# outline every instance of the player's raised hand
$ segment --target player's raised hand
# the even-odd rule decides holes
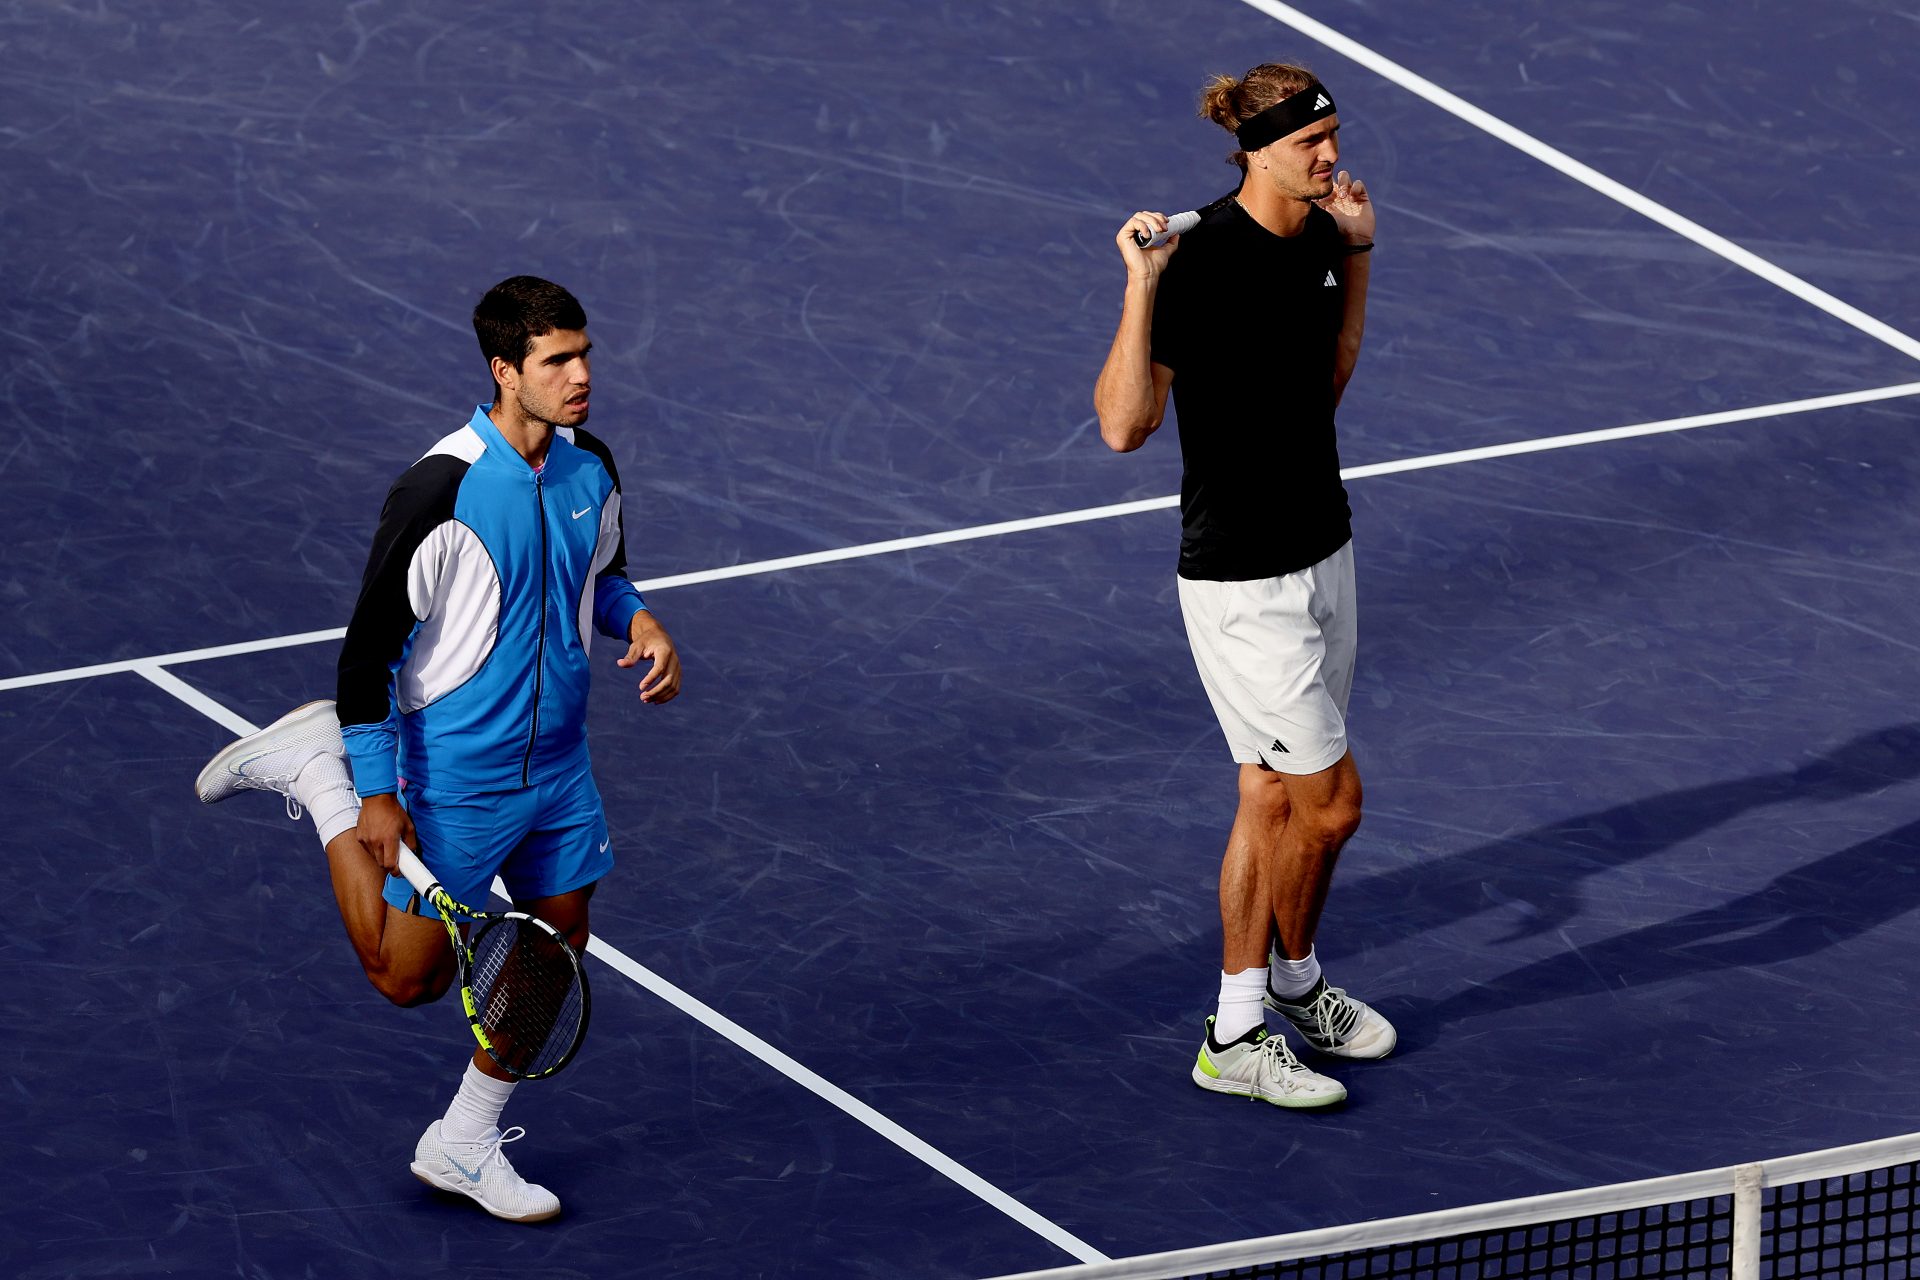
[[[1167,229],[1168,219],[1164,214],[1153,211],[1140,211],[1131,216],[1116,235],[1116,241],[1131,276],[1147,278],[1156,277],[1178,247],[1178,235],[1161,245],[1151,248],[1142,247],[1136,236],[1149,239]]]
[[[1334,217],[1344,240],[1354,244],[1372,242],[1375,232],[1375,210],[1363,182],[1353,179],[1348,171],[1342,170],[1335,176],[1333,193],[1315,203]]]
[[[643,609],[635,614],[630,629],[630,645],[626,654],[617,661],[617,665],[629,669],[645,659],[652,663],[638,685],[642,702],[657,704],[672,700],[680,692],[681,671],[677,652],[668,634],[648,610]]]

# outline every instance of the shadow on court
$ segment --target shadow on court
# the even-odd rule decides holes
[[[1903,724],[1864,734],[1800,768],[1676,791],[1566,820],[1443,859],[1338,886],[1335,906],[1340,917],[1364,922],[1374,936],[1397,938],[1442,928],[1469,914],[1494,908],[1517,910],[1521,920],[1497,942],[1510,943],[1560,930],[1582,914],[1587,879],[1660,854],[1765,806],[1842,803],[1920,777],[1920,724]],[[1449,996],[1395,1001],[1392,1010],[1406,1049],[1417,1048],[1429,1034],[1463,1019],[1601,992],[1644,986],[1715,970],[1772,964],[1819,952],[1920,907],[1920,822],[1913,822],[1809,861],[1734,899],[1587,945],[1570,944],[1567,950]]]

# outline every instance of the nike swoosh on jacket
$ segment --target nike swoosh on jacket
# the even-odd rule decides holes
[[[623,641],[644,600],[626,576],[620,485],[611,455],[602,442],[583,430],[560,428],[538,472],[505,440],[480,406],[466,425],[442,439],[396,481],[387,498],[339,660],[337,704],[357,790],[363,796],[394,792],[400,775],[417,784],[466,791],[511,790],[587,766],[585,714],[592,630]],[[597,509],[598,521],[573,517]]]

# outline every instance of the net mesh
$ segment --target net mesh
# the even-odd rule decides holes
[[[1736,1241],[1743,1232],[1758,1240],[1756,1280],[1920,1280],[1913,1266],[1916,1163],[1911,1162],[1765,1187],[1758,1198],[1758,1211],[1741,1219],[1732,1193],[1509,1226],[1466,1230],[1453,1234],[1213,1270],[1127,1271],[1138,1280],[1726,1280],[1733,1275]]]
[[[1732,1199],[1730,1195],[1560,1221],[1454,1235],[1426,1241],[1389,1245],[1206,1274],[1209,1280],[1510,1280],[1519,1276],[1547,1280],[1643,1280],[1653,1276],[1676,1280],[1706,1280],[1726,1274],[1732,1248]]]
[[[1760,1273],[1764,1280],[1798,1280],[1815,1277],[1843,1280],[1911,1280],[1913,1269],[1915,1164],[1909,1163],[1847,1175],[1765,1189],[1761,1218]]]

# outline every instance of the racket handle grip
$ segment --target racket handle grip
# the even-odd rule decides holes
[[[1133,238],[1136,245],[1142,248],[1152,248],[1162,246],[1170,239],[1193,229],[1202,220],[1199,211],[1187,211],[1172,215],[1168,220],[1168,225],[1165,231],[1149,235],[1143,232],[1136,232]]]
[[[437,879],[412,850],[403,843],[399,845],[396,870],[406,879],[413,889],[425,899],[431,889],[439,883]]]

